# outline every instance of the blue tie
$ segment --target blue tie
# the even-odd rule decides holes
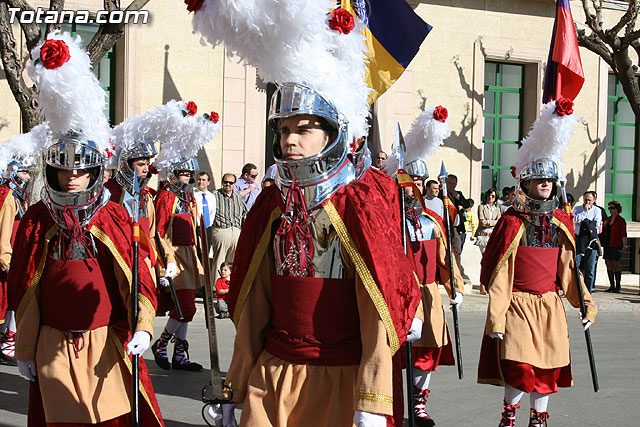
[[[202,200],[203,211],[203,215],[205,223],[206,228],[209,228],[210,224],[210,216],[208,206],[208,204],[205,193],[202,194],[203,202]]]

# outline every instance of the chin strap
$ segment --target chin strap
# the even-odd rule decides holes
[[[313,277],[315,269],[313,265],[314,248],[312,236],[309,227],[310,220],[302,191],[298,184],[294,182],[288,190],[283,217],[276,234],[279,241],[277,247],[278,249],[283,248],[285,257],[282,263],[282,274],[301,277]]]

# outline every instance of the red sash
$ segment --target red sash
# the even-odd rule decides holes
[[[126,320],[127,313],[117,289],[113,289],[116,282],[113,272],[113,268],[102,264],[111,264],[106,256],[99,258],[104,261],[100,262],[95,258],[80,260],[56,260],[48,257],[40,284],[41,321],[45,324],[61,330],[77,331],[92,330],[102,326],[113,324],[119,320]]]
[[[436,281],[436,261],[437,239],[429,239],[431,240],[419,241],[410,241],[410,249],[414,259],[416,272],[421,284],[429,284]]]
[[[515,261],[513,290],[523,292],[539,295],[556,290],[556,282],[559,248],[540,248],[536,247],[518,246]]]
[[[328,279],[303,277],[271,276],[273,313],[272,320],[273,328],[268,332],[265,349],[274,356],[293,363],[312,365],[331,366],[356,365],[360,363],[361,353],[360,327],[354,282],[352,279]]]
[[[177,246],[191,246],[195,245],[192,218],[191,213],[182,213],[173,215],[172,232],[172,243]]]

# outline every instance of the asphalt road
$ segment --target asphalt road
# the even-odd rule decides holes
[[[629,295],[625,311],[606,309],[601,312],[591,331],[601,390],[598,394],[593,392],[583,334],[578,324],[577,313],[573,308],[568,311],[571,341],[574,387],[562,390],[551,398],[549,409],[550,415],[549,426],[577,427],[592,426],[640,426],[640,331],[640,298]],[[481,310],[461,311],[461,335],[465,376],[463,380],[458,380],[455,367],[443,367],[432,376],[428,409],[438,426],[494,426],[498,424],[502,407],[503,388],[476,383],[476,373],[484,316]],[[200,399],[201,389],[209,380],[209,362],[207,337],[203,313],[200,309],[189,330],[191,359],[205,365],[203,372],[164,371],[156,367],[150,351],[145,354],[166,426],[204,426],[200,413],[202,406]],[[16,368],[0,366],[0,426],[26,426],[28,382],[20,377]],[[234,329],[230,319],[216,320],[219,336],[221,368],[224,372],[229,364],[232,352]],[[529,403],[526,395],[518,412],[518,426],[527,426]],[[469,305],[482,303],[480,297],[471,296],[465,300]],[[160,334],[165,320],[159,317],[156,321],[156,335]],[[596,300],[611,297],[600,294],[596,293]],[[616,307],[611,299],[610,307]]]

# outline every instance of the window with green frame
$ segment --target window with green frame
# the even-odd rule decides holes
[[[109,118],[109,122],[113,124],[115,117],[115,104],[114,100],[115,90],[115,52],[112,48],[95,67],[94,72],[104,90],[107,92],[107,105],[105,108],[105,115]],[[62,31],[70,32],[73,36],[80,35],[83,47],[86,48],[99,28],[99,25],[93,24],[62,23],[61,27]]]
[[[608,79],[607,132],[605,143],[606,152],[605,175],[605,204],[614,199],[622,203],[623,210],[623,216],[628,220],[635,218],[634,190],[636,181],[637,133],[637,121],[620,83],[615,75],[609,74]]]
[[[508,63],[486,62],[485,67],[484,98],[483,114],[484,118],[484,156],[482,166],[482,190],[484,191],[491,187],[497,188],[499,192],[503,187],[515,185],[515,181],[511,174],[511,167],[518,149],[522,131],[524,65]]]

